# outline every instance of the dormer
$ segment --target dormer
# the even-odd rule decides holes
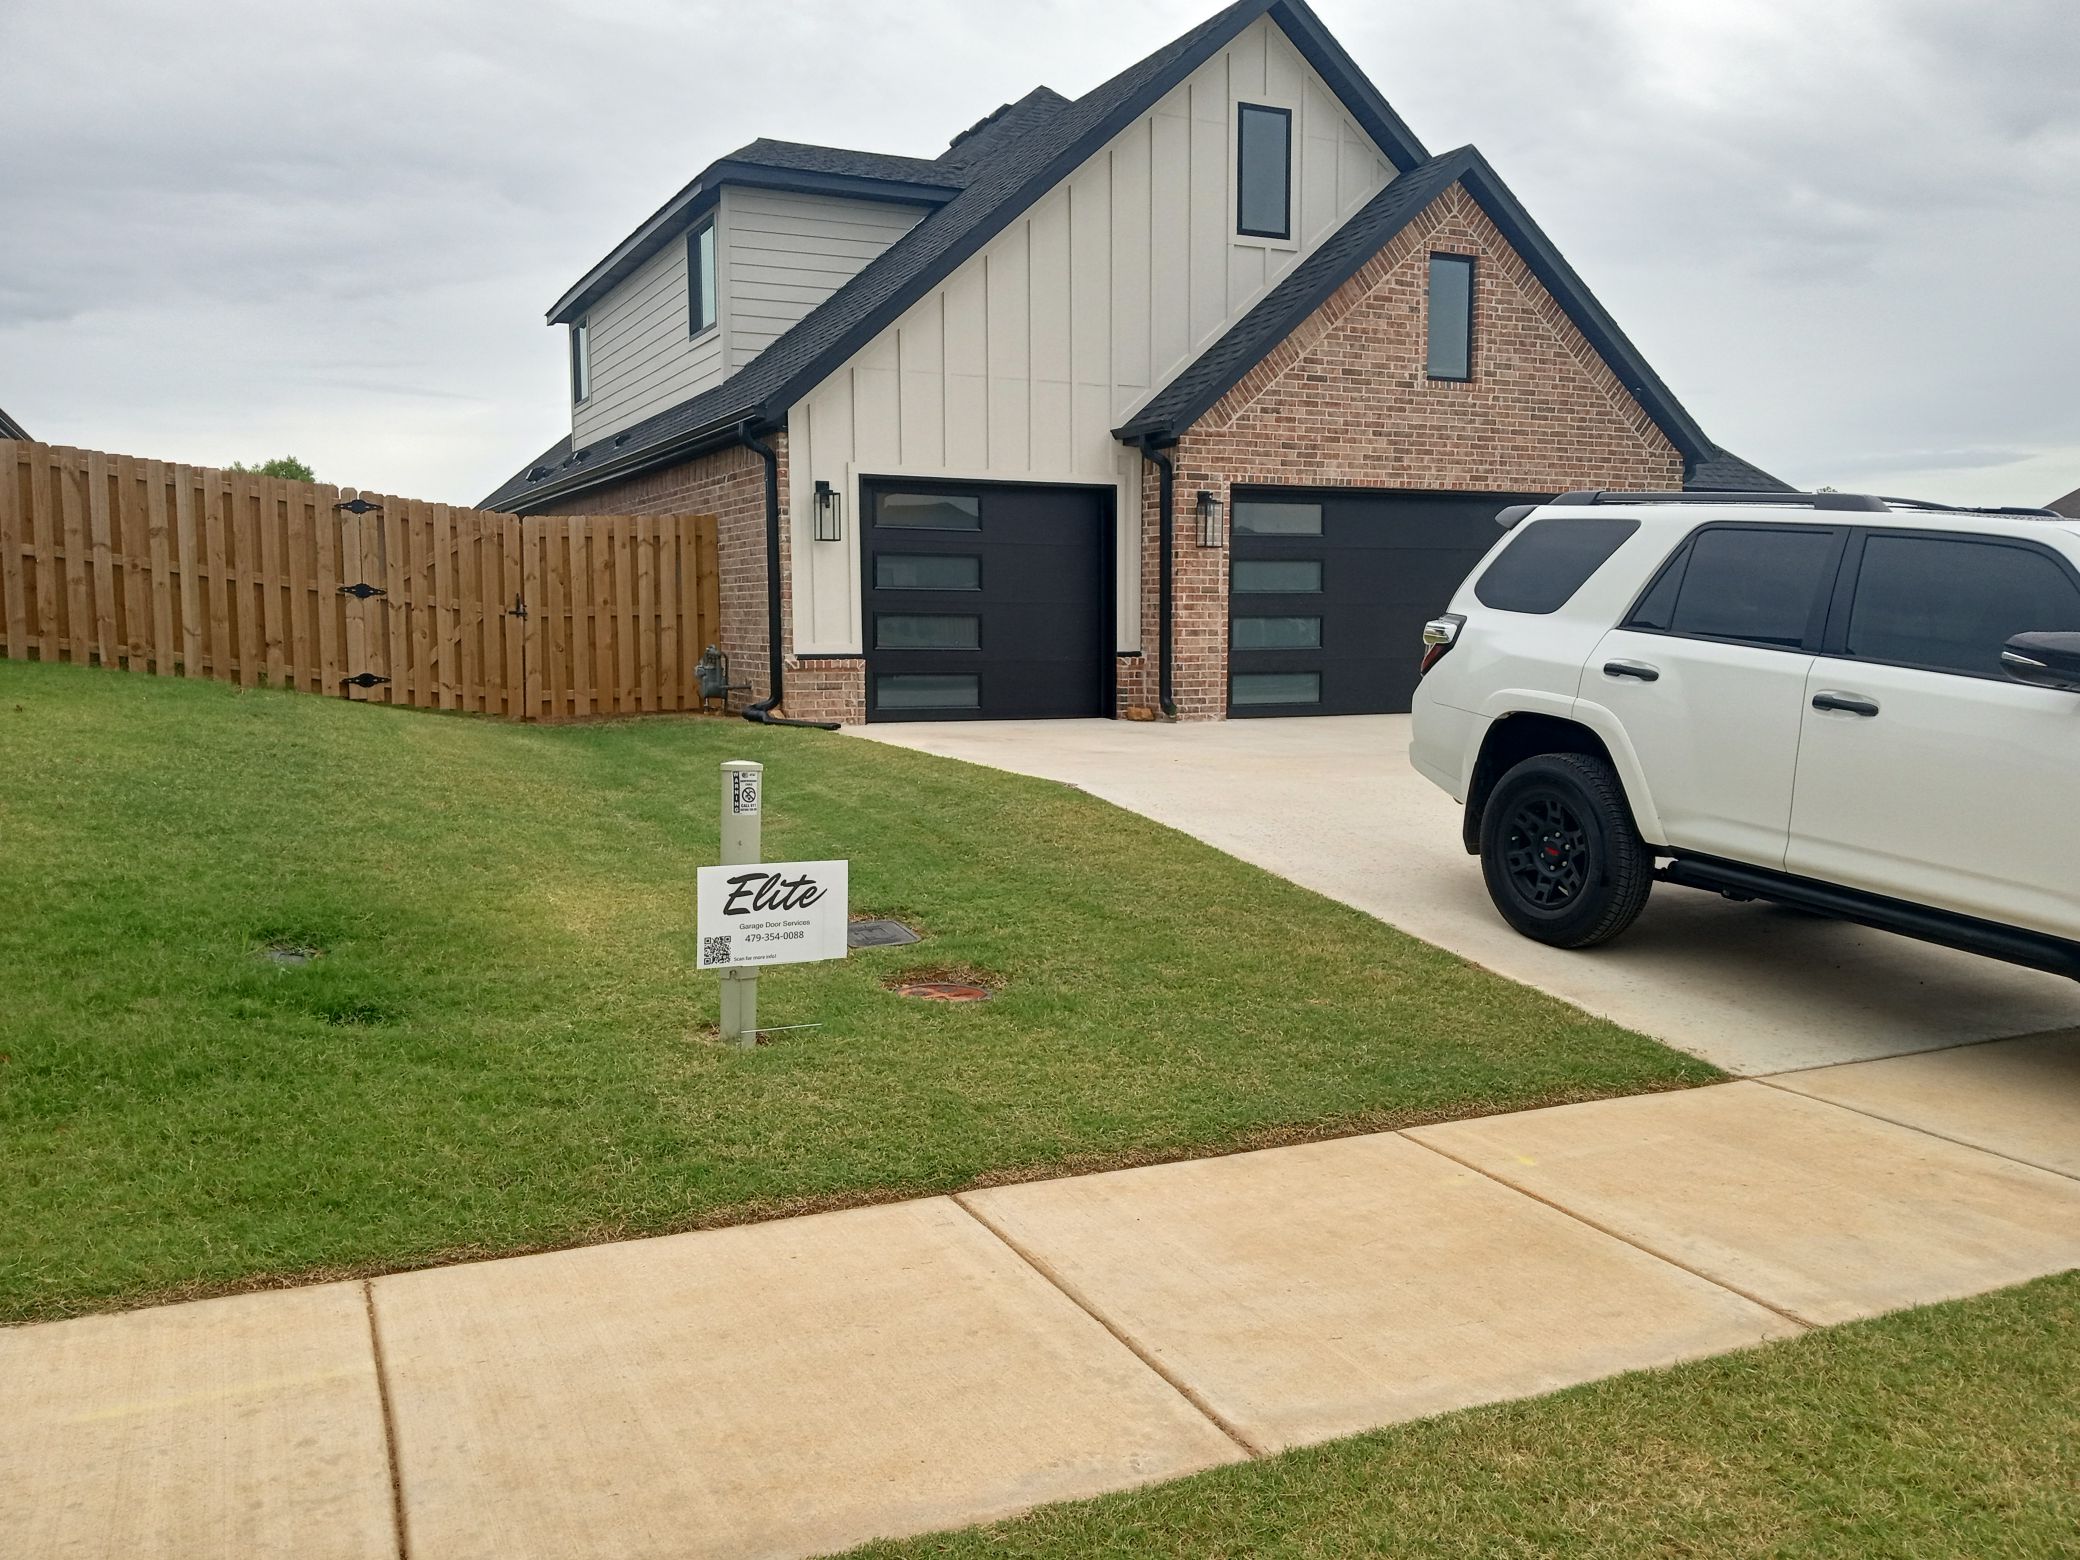
[[[923,217],[958,194],[960,173],[935,162],[759,140],[714,163],[596,265],[550,309],[548,321],[568,328],[573,447],[582,447],[725,381],[910,231]]]

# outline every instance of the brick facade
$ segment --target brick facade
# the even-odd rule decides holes
[[[731,696],[732,710],[766,697],[769,682],[764,471],[762,459],[746,447],[734,447],[592,489],[557,507],[566,514],[713,513],[717,515],[722,649],[730,656],[732,679],[752,685],[749,693]],[[792,660],[790,537],[783,524],[781,542],[784,700],[781,713],[792,718],[857,722],[864,718],[864,663],[860,660]],[[783,429],[768,438],[778,457],[781,501],[789,491],[787,434]]]
[[[1466,192],[1456,185],[1443,193],[1209,411],[1170,453],[1175,465],[1174,690],[1181,719],[1221,718],[1226,709],[1229,548],[1199,549],[1194,505],[1203,488],[1227,503],[1231,486],[1326,486],[1488,492],[1680,488],[1683,459]],[[1473,377],[1467,382],[1432,381],[1425,375],[1425,298],[1432,251],[1476,256]],[[1158,698],[1158,484],[1153,466],[1143,467],[1143,657],[1120,662],[1120,710],[1153,709]]]
[[[1210,410],[1170,453],[1176,466],[1174,685],[1181,719],[1221,718],[1226,712],[1229,548],[1197,547],[1196,495],[1205,488],[1227,503],[1233,486],[1308,486],[1489,492],[1680,488],[1683,459],[1468,194],[1456,185],[1444,192]],[[763,468],[750,450],[734,448],[586,492],[565,508],[568,513],[715,512],[720,518],[722,641],[736,677],[764,698],[768,682]],[[1474,376],[1466,382],[1431,381],[1425,373],[1425,298],[1432,251],[1475,256]],[[782,531],[785,716],[856,723],[865,719],[865,669],[862,657],[793,659],[788,534]],[[1155,469],[1143,463],[1142,654],[1118,660],[1119,712],[1148,713],[1158,705],[1158,487]],[[787,437],[772,435],[787,493]]]

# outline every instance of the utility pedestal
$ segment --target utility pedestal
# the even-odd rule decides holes
[[[720,864],[728,867],[762,862],[762,764],[749,761],[726,761],[721,766]],[[722,972],[720,1032],[724,1042],[753,1048],[757,1042],[757,971],[753,969],[727,969]]]

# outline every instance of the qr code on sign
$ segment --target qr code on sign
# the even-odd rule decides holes
[[[702,965],[728,964],[732,957],[732,938],[728,935],[703,937],[702,942]]]

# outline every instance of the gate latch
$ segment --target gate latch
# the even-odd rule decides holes
[[[342,585],[337,588],[339,594],[364,601],[374,597],[387,597],[387,592],[384,588],[376,587],[366,582],[361,582],[351,585]]]
[[[364,671],[364,672],[340,679],[344,685],[366,689],[388,684],[392,681],[389,677]]]
[[[335,509],[358,515],[382,511],[382,504],[358,497],[353,499],[335,502]]]

